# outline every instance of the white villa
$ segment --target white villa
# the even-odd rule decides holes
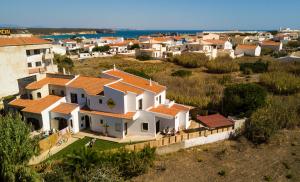
[[[84,129],[88,129],[111,137],[124,138],[128,136],[143,136],[156,137],[159,132],[167,128],[177,131],[186,129],[190,126],[189,113],[190,107],[178,104],[173,101],[166,99],[166,87],[156,82],[139,77],[119,70],[114,67],[113,69],[104,71],[100,77],[93,77],[66,75],[48,74],[45,77],[26,86],[28,99],[19,98],[12,101],[8,105],[8,109],[12,111],[19,111],[27,122],[32,124],[35,130],[49,131],[54,129],[61,130],[67,127],[74,133]]]

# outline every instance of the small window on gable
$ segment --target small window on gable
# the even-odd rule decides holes
[[[61,90],[61,95],[64,96],[65,94],[63,90]]]
[[[99,99],[99,104],[102,104],[102,99]]]
[[[142,123],[142,131],[148,131],[148,123]]]
[[[80,95],[82,96],[80,97],[85,98],[85,95],[83,94]]]
[[[100,124],[103,124],[103,119],[100,119]]]
[[[41,98],[41,93],[39,91],[37,94],[37,98]]]
[[[84,116],[82,116],[81,118],[82,122],[84,120]]]
[[[51,90],[52,95],[55,95],[55,90]]]

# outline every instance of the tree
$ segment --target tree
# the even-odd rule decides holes
[[[66,56],[62,56],[58,54],[54,54],[54,63],[57,64],[60,72],[63,72],[63,68],[64,69],[67,71],[72,71],[73,67],[74,67],[74,63],[73,63],[72,59]]]
[[[38,142],[37,138],[30,138],[30,127],[23,121],[19,115],[13,116],[9,114],[5,116],[0,116],[0,177],[0,181],[34,181],[38,179],[37,175],[31,168],[27,167],[27,164],[31,158],[39,153],[39,149]]]
[[[273,55],[274,52],[273,49],[265,47],[266,48],[262,48],[261,53],[261,55]]]
[[[106,45],[104,46],[97,46],[92,49],[93,52],[108,52],[110,50],[110,46]]]
[[[128,46],[128,50],[132,50],[139,49],[140,48],[139,44],[134,44],[130,46]]]
[[[250,116],[250,114],[258,108],[264,105],[266,100],[267,92],[264,88],[256,84],[252,84],[248,83],[249,84],[236,84],[228,86],[224,91],[223,104],[223,113],[226,115],[235,115],[246,116]]]

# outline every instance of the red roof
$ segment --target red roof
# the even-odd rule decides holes
[[[13,38],[0,38],[0,46],[16,46],[31,45],[46,44],[50,44],[52,43],[48,41],[37,37],[17,37]]]
[[[202,116],[197,116],[197,119],[206,126],[210,128],[216,128],[232,126],[234,125],[233,121],[232,121],[229,119],[219,114],[212,114],[214,115]]]

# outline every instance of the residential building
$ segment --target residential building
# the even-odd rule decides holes
[[[235,55],[239,55],[254,56],[260,56],[261,52],[261,47],[258,45],[252,45],[244,44],[241,44],[237,45],[237,46],[235,50]]]
[[[277,42],[268,40],[266,41],[262,41],[260,44],[260,45],[262,49],[264,48],[268,48],[273,50],[274,51],[281,51],[283,47],[283,46],[282,42]]]
[[[0,82],[1,86],[0,91],[0,98],[2,97],[19,93],[22,94],[20,88],[29,83],[36,80],[39,76],[45,73],[53,73],[58,71],[57,66],[53,64],[53,59],[52,46],[51,42],[35,37],[17,37],[15,38],[0,38],[0,58],[1,62],[0,67]]]
[[[208,40],[202,40],[201,43],[203,45],[210,45],[217,49],[228,50],[232,50],[232,43],[226,40],[222,40],[208,39],[210,40],[206,39]]]
[[[147,136],[151,138],[156,138],[157,134],[167,128],[171,129],[175,132],[189,128],[190,124],[189,117],[189,113],[190,107],[175,103],[166,98],[166,87],[156,82],[139,77],[119,70],[114,67],[114,69],[104,71],[100,77],[71,76],[61,75],[53,75],[49,74],[44,78],[30,84],[26,87],[29,99],[16,99],[9,103],[9,110],[20,112],[28,123],[33,123],[35,129],[40,129],[43,131],[47,131],[55,129],[60,130],[68,126],[74,134],[84,129],[88,129],[92,131],[101,133],[108,136],[120,138],[124,138],[128,136]]]

